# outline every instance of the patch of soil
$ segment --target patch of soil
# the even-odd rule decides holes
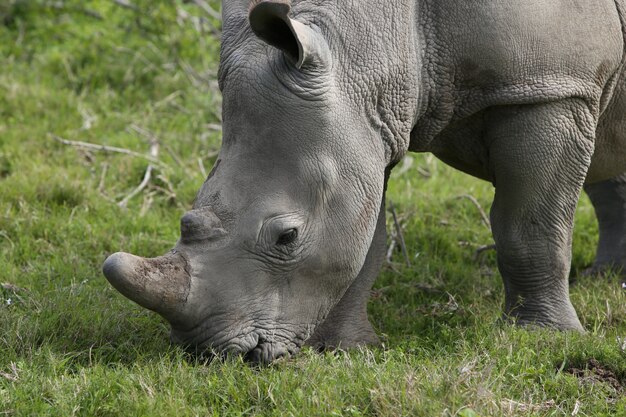
[[[618,395],[622,395],[626,394],[626,380],[620,380],[613,371],[603,365],[595,359],[589,359],[584,368],[570,367],[564,369],[564,372],[571,374],[584,382],[593,384],[599,382],[605,383],[612,387]]]

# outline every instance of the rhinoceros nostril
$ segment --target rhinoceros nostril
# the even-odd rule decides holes
[[[255,347],[255,348],[248,352],[244,355],[244,360],[251,363],[258,364],[262,364],[263,362],[263,353],[261,348],[259,347]]]

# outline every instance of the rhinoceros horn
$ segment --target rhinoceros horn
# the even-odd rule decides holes
[[[115,253],[107,258],[103,266],[103,273],[110,283],[125,296],[142,306],[160,314],[170,321],[175,320],[185,303],[189,294],[191,279],[188,264],[185,258],[179,253],[173,251],[164,256],[149,259],[122,252]]]

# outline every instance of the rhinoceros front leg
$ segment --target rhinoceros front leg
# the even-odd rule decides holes
[[[385,203],[383,198],[374,237],[363,266],[358,276],[339,302],[333,308],[325,320],[316,330],[311,338],[307,341],[307,345],[320,349],[333,348],[348,348],[363,345],[373,345],[381,343],[368,319],[367,308],[371,288],[379,273],[385,257],[386,241]]]
[[[498,266],[504,281],[505,293],[505,316],[519,324],[535,324],[563,329],[583,330],[570,300],[568,277],[570,268],[572,228],[575,209],[594,148],[595,122],[585,102],[576,99],[545,104],[501,107],[489,110],[485,120],[490,162],[496,185],[496,193],[491,212],[492,229],[497,248]]]
[[[584,272],[588,274],[600,273],[610,270],[618,271],[626,278],[626,173],[625,173],[611,179],[593,184],[587,184],[584,188],[594,207],[599,227],[599,242],[593,267]]]

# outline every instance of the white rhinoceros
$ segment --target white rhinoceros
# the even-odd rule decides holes
[[[349,346],[378,340],[366,316],[367,299],[382,262],[385,243],[384,195],[390,170],[408,151],[431,152],[451,166],[494,183],[496,190],[491,216],[499,267],[505,286],[505,315],[519,324],[536,324],[562,329],[582,329],[568,294],[573,216],[584,183],[598,215],[601,233],[596,265],[626,265],[626,120],[625,20],[626,0],[299,0],[223,0],[223,35],[219,81],[223,96],[223,145],[213,171],[200,190],[193,208],[181,219],[181,238],[171,253],[153,260],[116,252],[104,263],[104,274],[120,292],[145,307],[157,312],[171,323],[173,340],[187,345],[245,354],[251,360],[265,362],[296,352],[305,342],[321,346]]]

